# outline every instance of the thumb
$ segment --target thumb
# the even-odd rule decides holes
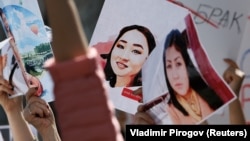
[[[230,66],[228,67],[239,68],[237,64],[236,65],[235,61],[231,60],[233,59],[225,58],[224,61]]]

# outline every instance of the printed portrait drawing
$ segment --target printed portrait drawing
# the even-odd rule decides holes
[[[123,27],[120,31],[119,34],[114,41],[113,44],[107,44],[111,45],[110,50],[107,54],[101,54],[101,58],[106,59],[104,69],[106,79],[109,83],[110,87],[125,87],[140,86],[142,85],[141,74],[141,69],[145,61],[156,45],[154,37],[150,30],[148,28],[141,25],[131,25]]]
[[[197,32],[193,21],[191,15],[187,15],[184,19],[184,22],[173,27],[168,31],[166,33],[165,37],[152,53],[145,64],[142,70],[144,94],[146,110],[151,115],[157,124],[199,124],[208,119],[210,116],[221,113],[219,110],[231,102],[235,97],[234,93],[227,84],[218,74],[212,65],[210,60],[199,40]],[[148,77],[156,72],[158,74],[153,78]],[[154,71],[152,68],[159,68]]]
[[[170,98],[166,109],[170,116],[173,123],[178,124],[192,124],[197,123],[212,113],[224,104],[222,100],[213,89],[209,87],[203,79],[200,74],[196,69],[188,53],[187,48],[187,43],[179,30],[173,29],[167,36],[165,41],[164,48],[163,56],[165,77],[170,96]]]

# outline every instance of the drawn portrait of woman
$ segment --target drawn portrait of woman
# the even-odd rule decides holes
[[[141,69],[144,63],[149,55],[156,45],[155,40],[153,35],[148,28],[140,25],[131,25],[125,27],[121,29],[119,34],[114,42],[110,51],[107,55],[102,55],[102,57],[107,59],[106,64],[104,68],[105,76],[106,74],[106,79],[109,83],[111,87],[123,87],[140,86],[142,85],[141,74]]]
[[[170,97],[169,101],[167,105],[167,111],[169,114],[173,123],[176,124],[193,124],[197,123],[209,115],[224,104],[222,100],[213,89],[211,89],[203,79],[200,74],[196,69],[188,53],[187,49],[187,45],[180,31],[173,29],[167,36],[165,42],[163,55],[164,67],[166,79],[166,83],[169,91]]]

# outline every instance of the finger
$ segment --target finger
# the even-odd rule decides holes
[[[224,80],[228,83],[231,83],[233,80],[235,76],[235,72],[237,68],[238,70],[238,65],[232,60],[228,58],[225,58],[224,61],[229,65],[227,69],[224,71],[223,76]]]
[[[29,104],[27,109],[28,109],[29,114],[36,117],[43,117],[43,111],[39,108],[37,106],[33,106],[36,104],[34,103],[30,104]]]
[[[28,79],[29,81],[29,87],[37,87],[36,95],[39,96],[42,94],[43,89],[42,85],[40,81],[37,77],[32,76],[32,75],[27,73],[26,75],[30,78]]]
[[[139,105],[137,108],[137,112],[144,112],[145,110],[144,105]]]
[[[136,119],[134,124],[143,125],[149,125],[151,123],[149,123],[143,119]]]
[[[142,87],[139,88],[133,91],[133,94],[136,95],[142,94]]]
[[[29,77],[29,85],[32,87],[38,87],[40,83],[38,78],[31,75],[32,74],[27,74],[25,75],[29,75],[30,79]]]
[[[38,88],[34,87],[30,87],[32,88],[29,88],[26,94],[26,101],[29,101],[31,97],[35,96],[37,90],[36,89]]]
[[[239,68],[237,64],[236,65],[235,61],[231,60],[233,59],[225,58],[224,61],[230,66],[228,67]]]
[[[245,73],[239,69],[237,68],[228,67],[230,68],[226,69],[224,73],[223,72],[223,76],[224,80],[228,83],[231,83],[232,81],[236,81],[240,79],[244,79]]]
[[[13,95],[14,93],[13,89],[5,86],[4,85],[0,85],[0,91],[1,91],[8,94]]]
[[[233,80],[233,77],[231,76],[224,76],[224,80],[228,83],[226,84],[230,84]]]
[[[9,82],[2,77],[0,75],[0,85],[4,85],[4,86],[9,88],[12,89],[14,87],[10,85]]]
[[[0,78],[0,84],[4,84],[9,82],[6,80],[5,80],[1,75]]]
[[[155,122],[149,114],[145,112],[138,112],[135,114],[135,118],[137,122],[137,124],[155,124]]]
[[[33,103],[29,103],[28,107],[29,111],[31,114],[42,118],[42,117],[46,117],[49,116],[50,112],[50,111],[47,104],[42,104],[38,102],[31,102]]]
[[[224,80],[229,84],[232,80],[233,82],[233,73],[234,73],[232,69],[234,69],[230,67],[224,71],[223,76]]]
[[[8,81],[4,79],[0,76],[0,91],[2,91],[3,92],[11,95],[14,94],[13,88],[14,87],[10,85]]]
[[[47,109],[49,107],[47,102],[43,99],[42,99],[39,97],[35,95],[31,96],[28,102],[29,103],[39,103],[39,104],[47,106]]]
[[[46,104],[41,104],[41,107],[40,107],[43,112],[44,117],[46,117],[50,116],[51,111],[48,105]]]

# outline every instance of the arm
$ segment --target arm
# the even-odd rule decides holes
[[[226,59],[224,60],[229,66],[225,71],[223,75],[223,77],[227,83],[228,83],[231,88],[235,93],[237,95],[237,99],[233,101],[233,102],[229,104],[229,109],[230,123],[233,124],[246,124],[246,119],[245,121],[244,113],[241,106],[240,100],[238,99],[241,86],[245,76],[245,74],[240,70],[235,62],[229,59]]]
[[[22,96],[17,97],[9,99],[8,96],[8,94],[12,94],[14,93],[12,89],[12,87],[7,80],[3,79],[2,71],[4,67],[4,60],[2,56],[0,56],[0,103],[2,106],[7,116],[9,124],[13,137],[14,140],[17,141],[33,141],[35,138],[32,133],[27,122],[25,120],[23,116],[23,111],[22,113],[23,108],[22,103]]]
[[[110,141],[114,140],[119,141],[123,140],[120,130],[119,124],[115,116],[113,106],[108,98],[107,92],[107,88],[104,81],[104,74],[97,61],[97,52],[92,48],[87,48],[87,42],[83,31],[81,27],[77,11],[73,0],[46,0],[46,5],[48,12],[49,21],[53,31],[53,41],[52,45],[55,57],[55,63],[50,64],[48,68],[50,72],[55,85],[54,89],[55,95],[55,108],[56,108],[59,125],[60,132],[63,140],[100,140],[104,141],[106,140]]]
[[[27,121],[36,128],[42,137],[43,141],[61,141],[56,125],[54,116],[53,112],[48,103],[47,104],[44,100],[37,96],[36,95],[37,90],[34,88],[30,88],[27,93],[26,95],[26,99],[27,103],[24,110],[24,116]]]
[[[35,140],[35,138],[30,129],[28,124],[25,120],[23,116],[21,105],[20,103],[19,107],[14,108],[11,110],[5,110],[9,108],[5,107],[4,109],[6,112],[6,113],[8,120],[9,124],[13,137],[14,140],[17,141],[31,141]],[[16,97],[12,99],[20,102],[22,101],[22,97]]]

